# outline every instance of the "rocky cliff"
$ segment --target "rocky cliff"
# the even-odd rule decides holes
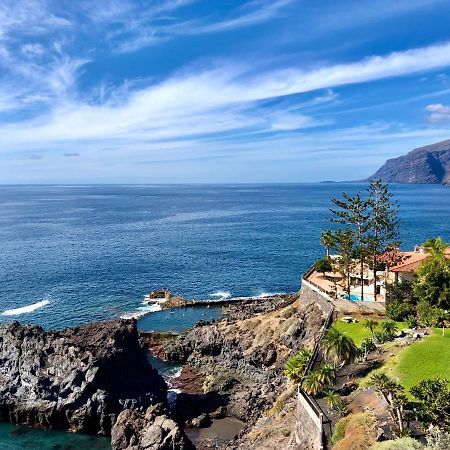
[[[415,149],[403,156],[389,160],[375,173],[368,180],[381,179],[385,182],[403,183],[442,184],[450,184],[450,139],[440,142]]]
[[[164,381],[148,362],[145,348],[141,346],[134,321],[108,321],[88,324],[58,332],[48,332],[37,326],[23,326],[16,322],[0,326],[0,419],[16,423],[108,435],[119,413],[126,409],[143,410],[154,404],[166,405],[166,387]]]

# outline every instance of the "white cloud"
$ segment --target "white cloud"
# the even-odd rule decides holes
[[[64,59],[59,60],[55,67],[49,66],[36,78],[45,80],[40,93],[53,99],[54,105],[52,112],[27,121],[4,125],[0,129],[5,149],[33,145],[44,146],[50,143],[84,140],[109,141],[116,140],[157,142],[162,140],[215,135],[232,132],[247,133],[296,130],[321,125],[329,121],[326,117],[318,119],[284,104],[267,108],[260,106],[261,101],[348,84],[366,82],[396,76],[409,75],[450,65],[450,42],[438,45],[394,53],[383,56],[373,56],[357,62],[307,70],[295,68],[266,72],[255,76],[248,67],[231,64],[201,71],[196,68],[180,72],[158,83],[142,88],[116,90],[101,104],[82,103],[71,93],[76,83],[78,70],[88,61]],[[313,102],[321,103],[321,97],[333,99],[335,94],[326,91],[325,95],[320,94]]]
[[[425,110],[431,113],[428,117],[428,121],[435,124],[444,123],[450,123],[450,107],[439,103],[436,104],[430,104],[426,106]]]

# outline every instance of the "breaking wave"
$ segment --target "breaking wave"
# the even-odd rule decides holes
[[[13,309],[7,310],[1,313],[2,316],[11,316],[24,314],[32,312],[49,304],[51,302],[47,299],[38,302],[34,304],[21,307]]]
[[[215,297],[221,299],[226,299],[231,297],[231,293],[228,291],[219,291],[209,294],[211,297]]]

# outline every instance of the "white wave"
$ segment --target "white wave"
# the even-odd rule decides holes
[[[263,292],[256,296],[256,298],[265,298],[275,296],[282,295],[285,293],[277,292],[264,292],[263,290]]]
[[[140,307],[139,307],[133,312],[127,313],[120,316],[120,318],[125,319],[137,319],[150,313],[159,311],[161,310],[161,306],[157,304],[153,304],[155,305],[148,305]]]
[[[180,389],[176,388],[170,388],[169,390],[168,388],[168,392],[172,392],[173,393],[178,394],[182,392]]]
[[[171,372],[170,373],[170,378],[176,378],[180,377],[180,376],[182,372],[182,367],[180,367],[175,370],[177,371]]]
[[[35,311],[36,310],[49,304],[50,302],[49,300],[45,299],[41,301],[34,304],[21,307],[13,309],[7,310],[1,313],[1,315],[6,316],[11,316],[24,314]]]
[[[226,299],[231,297],[231,293],[228,291],[219,291],[209,294],[212,297],[214,297],[222,299]]]

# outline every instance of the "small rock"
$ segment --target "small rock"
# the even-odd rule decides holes
[[[201,414],[201,415],[193,419],[192,418],[191,425],[194,427],[199,428],[203,428],[208,427],[211,423],[211,417],[207,414]]]

